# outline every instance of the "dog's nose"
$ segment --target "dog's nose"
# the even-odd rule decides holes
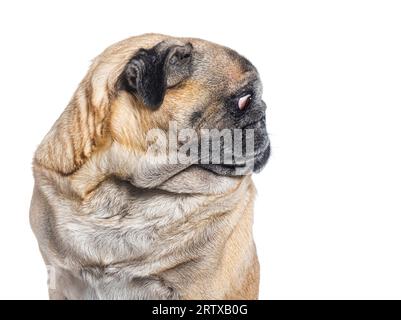
[[[238,102],[238,106],[240,110],[243,110],[247,108],[251,102],[252,100],[252,98],[250,94],[248,94],[244,96],[240,98],[239,98]]]

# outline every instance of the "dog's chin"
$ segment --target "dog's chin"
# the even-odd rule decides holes
[[[251,174],[252,172],[257,173],[261,171],[267,163],[270,156],[270,144],[268,144],[263,150],[259,151],[253,159],[245,164],[201,164],[200,166],[205,169],[211,171],[216,174],[226,176],[238,176]]]

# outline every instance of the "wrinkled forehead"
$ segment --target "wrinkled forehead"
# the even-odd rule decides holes
[[[196,39],[188,39],[188,42],[191,42],[194,48],[193,63],[193,72],[192,77],[208,86],[217,86],[222,89],[229,91],[233,91],[245,85],[252,84],[256,87],[260,87],[260,82],[258,72],[251,62],[232,49],[209,42]]]

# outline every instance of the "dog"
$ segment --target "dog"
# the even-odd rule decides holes
[[[111,46],[94,60],[67,107],[36,150],[33,161],[34,187],[30,211],[30,222],[49,273],[49,299],[257,299],[259,287],[259,265],[252,232],[255,191],[251,173],[261,171],[269,158],[270,146],[265,121],[266,106],[262,99],[262,84],[256,68],[245,58],[229,48],[196,38],[178,38],[157,34],[147,34],[126,39]],[[173,144],[172,138],[153,144],[158,147],[150,153],[148,132],[155,130],[167,133],[173,123],[177,131],[189,129],[204,136],[207,130],[251,131],[254,152],[240,161],[214,163],[211,157],[188,157],[188,161],[166,161],[163,151],[166,144],[180,156],[188,156],[188,149],[180,150],[186,143],[199,151],[200,139],[188,138]],[[219,157],[227,149],[221,145],[217,150]]]

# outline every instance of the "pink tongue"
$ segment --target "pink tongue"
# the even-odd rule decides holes
[[[240,110],[242,110],[247,106],[248,100],[250,96],[250,94],[247,95],[242,97],[238,100],[238,106]]]

